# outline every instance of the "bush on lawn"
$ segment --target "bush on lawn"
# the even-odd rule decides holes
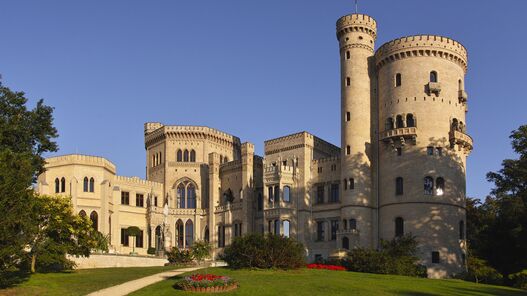
[[[418,257],[416,256],[417,248],[417,243],[415,237],[408,235],[395,238],[389,241],[381,241],[381,250],[361,248],[354,249],[349,252],[347,259],[342,264],[352,271],[372,273],[383,274],[391,274],[411,276],[426,277],[426,267],[418,264]]]
[[[228,263],[229,267],[237,269],[242,268],[262,268],[266,269],[270,268],[289,269],[299,268],[305,265],[305,254],[303,245],[299,242],[291,238],[270,234],[266,235],[254,234],[249,234],[241,237],[235,238],[231,245],[225,247],[223,254],[220,255],[220,258]]]
[[[149,247],[147,250],[147,254],[151,255],[155,255],[156,253],[156,248],[153,247]]]
[[[181,250],[174,246],[171,250],[166,253],[169,263],[175,265],[188,264],[192,262],[192,255],[190,251],[191,250],[181,249]]]
[[[503,284],[503,277],[497,270],[490,266],[488,264],[485,260],[478,258],[474,256],[469,256],[467,263],[467,271],[455,276],[457,278],[478,283],[495,284]]]
[[[515,287],[521,289],[526,289],[527,291],[527,270],[523,270],[523,271],[509,275],[509,278],[514,288]]]

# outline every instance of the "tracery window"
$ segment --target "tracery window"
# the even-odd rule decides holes
[[[427,176],[427,177],[424,178],[424,194],[427,195],[431,195],[433,194],[434,182],[434,181],[432,177]]]

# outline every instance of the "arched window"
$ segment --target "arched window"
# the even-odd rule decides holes
[[[402,82],[402,75],[399,73],[397,73],[395,77],[395,87],[397,87],[401,86]]]
[[[342,220],[343,224],[343,229],[346,230],[347,228],[347,220],[345,219]]]
[[[196,154],[195,150],[191,150],[190,153],[190,162],[196,162]]]
[[[403,118],[402,115],[397,115],[396,118],[396,128],[403,128],[404,126]]]
[[[398,195],[403,195],[404,190],[403,185],[403,178],[401,177],[397,177],[395,181],[396,185],[395,194]]]
[[[92,211],[90,215],[90,219],[92,223],[92,226],[94,230],[98,230],[98,216],[97,212],[93,211]]]
[[[178,162],[181,162],[183,157],[182,154],[183,154],[181,149],[178,149],[177,153],[176,158]]]
[[[221,248],[225,246],[225,226],[221,224],[219,225],[218,226],[218,248]]]
[[[59,193],[60,191],[60,182],[58,178],[56,178],[55,181],[55,193]]]
[[[79,212],[79,216],[84,217],[82,218],[86,217],[87,214],[86,213],[84,210],[82,210]]]
[[[156,251],[160,251],[162,249],[162,245],[163,241],[162,242],[161,227],[162,226],[158,225],[155,230],[155,247]]]
[[[258,211],[262,211],[263,209],[263,198],[261,193],[258,193],[257,205],[257,209]]]
[[[283,191],[283,201],[286,202],[290,202],[290,187],[288,186],[284,186]]]
[[[395,220],[395,235],[396,237],[400,237],[404,235],[404,219],[400,217],[397,217]]]
[[[204,236],[204,240],[207,242],[209,242],[210,238],[210,234],[209,231],[208,226],[205,227]]]
[[[427,195],[431,195],[433,194],[434,182],[434,181],[432,177],[427,176],[427,177],[424,178],[424,194]]]
[[[189,152],[186,148],[184,151],[183,157],[183,161],[185,162],[189,162]]]
[[[438,75],[436,71],[431,71],[430,74],[430,82],[438,82]]]
[[[178,208],[185,208],[185,198],[186,192],[185,185],[182,183],[178,185],[177,190],[177,200]]]
[[[194,185],[191,183],[190,182],[187,186],[187,194],[186,196],[187,200],[186,204],[186,208],[192,208],[192,209],[196,208],[196,194]]]
[[[349,222],[349,229],[352,230],[356,230],[357,228],[357,223],[356,219],[350,219]]]
[[[349,241],[348,237],[343,237],[342,242],[342,248],[348,250],[349,250]]]
[[[94,178],[92,178],[94,177],[90,178],[89,185],[89,192],[94,192]]]
[[[178,248],[183,248],[184,246],[184,228],[183,221],[180,219],[178,219],[176,223],[176,229],[175,227],[176,233],[177,244]]]
[[[189,247],[192,246],[193,240],[193,224],[192,220],[188,219],[185,225],[185,247]]]
[[[350,178],[349,180],[349,184],[347,185],[349,185],[349,189],[352,190],[354,189],[355,185],[354,178]]]
[[[457,118],[453,118],[452,120],[452,124],[451,126],[453,130],[458,130],[459,126],[459,122],[458,122]]]
[[[445,182],[443,178],[442,177],[438,177],[437,179],[436,177],[436,194],[437,196],[441,196],[444,195],[445,187]]]
[[[284,220],[283,223],[283,233],[284,237],[290,237],[290,221],[288,220]]]
[[[465,225],[463,220],[462,219],[459,223],[459,239],[463,240],[464,238],[465,240]]]
[[[389,117],[388,119],[387,117],[385,129],[388,130],[393,129],[394,127],[394,121],[392,117]]]
[[[413,115],[413,114],[410,113],[406,115],[406,126],[409,127],[414,127],[416,126],[415,119]]]
[[[61,180],[61,192],[63,192],[64,194],[66,186],[66,181],[64,177],[62,177]]]
[[[89,181],[87,177],[85,177],[83,181],[83,192],[88,192],[89,190]]]

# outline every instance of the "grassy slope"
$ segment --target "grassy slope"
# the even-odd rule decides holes
[[[339,271],[313,270],[303,269],[295,271],[279,271],[247,270],[235,271],[217,268],[209,268],[208,273],[227,275],[239,281],[240,285],[239,289],[228,294],[237,295],[335,295],[411,295],[419,296],[440,295],[527,295],[527,291],[522,291],[510,288],[472,283],[458,280],[435,280],[398,276],[380,275]],[[149,286],[130,295],[136,296],[145,295],[197,295],[191,293],[187,293],[173,288],[174,283],[182,277],[180,276]]]
[[[31,276],[29,280],[16,287],[5,290],[0,290],[0,295],[85,295],[88,293],[125,282],[164,271],[174,269],[174,267],[140,267],[136,268],[115,268],[87,269],[70,272],[40,274],[38,273]]]

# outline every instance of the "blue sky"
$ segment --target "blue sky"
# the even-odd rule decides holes
[[[256,144],[258,154],[262,153],[264,140],[303,130],[308,131],[338,145],[340,141],[339,122],[339,62],[335,26],[336,18],[354,11],[353,0],[288,0],[128,1],[46,1],[4,0],[0,5],[0,71],[3,83],[12,89],[25,91],[33,104],[40,98],[55,108],[55,122],[60,134],[60,154],[77,153],[105,156],[117,165],[119,174],[144,177],[145,159],[143,122],[158,121],[169,124],[204,125],[220,129]],[[373,16],[378,22],[377,46],[397,37],[416,34],[446,35],[463,43],[469,51],[469,69],[465,86],[469,95],[468,132],[474,138],[475,148],[468,161],[467,191],[469,196],[485,197],[492,186],[484,180],[486,172],[499,169],[502,159],[514,157],[508,136],[512,130],[527,122],[527,98],[525,94],[527,59],[523,56],[526,43],[527,1],[444,0],[440,1],[404,0],[361,0],[358,11]]]

